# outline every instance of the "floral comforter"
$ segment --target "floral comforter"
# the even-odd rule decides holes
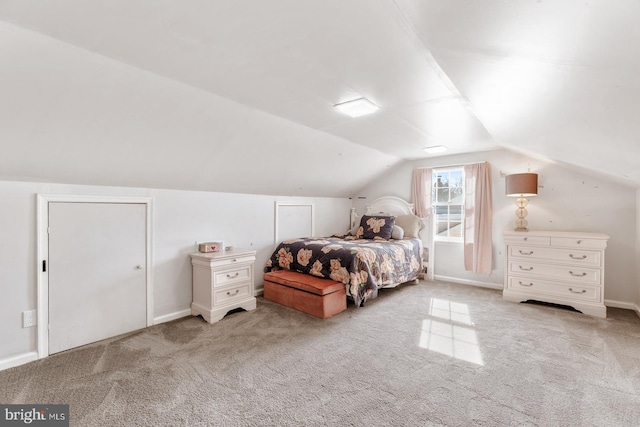
[[[420,272],[422,245],[419,239],[408,239],[386,241],[365,239],[349,240],[339,237],[327,238],[304,238],[288,240],[280,243],[266,264],[265,272],[282,269],[288,269],[341,282],[346,285],[347,295],[351,296],[357,306],[361,306],[367,299],[376,297],[378,288],[390,285],[395,285],[417,279]]]

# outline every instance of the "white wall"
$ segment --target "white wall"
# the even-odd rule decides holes
[[[636,228],[640,229],[640,224],[636,224],[636,189],[600,177],[596,177],[559,165],[528,157],[508,150],[496,150],[462,155],[446,156],[407,162],[392,169],[359,192],[358,196],[366,199],[354,199],[354,206],[362,213],[365,204],[381,196],[390,194],[410,201],[412,170],[417,167],[436,167],[484,161],[490,162],[492,172],[493,208],[493,270],[490,276],[469,273],[464,270],[462,246],[448,243],[438,244],[435,251],[435,274],[450,277],[458,281],[502,287],[504,279],[503,244],[502,231],[515,228],[515,199],[504,196],[505,184],[501,172],[508,174],[531,171],[539,174],[539,196],[530,198],[528,209],[529,230],[554,230],[602,232],[610,236],[606,252],[605,285],[605,301],[608,305],[632,308],[638,300],[638,258],[636,254]]]
[[[635,308],[636,312],[640,317],[640,190],[637,190],[636,193],[636,270],[636,291]]]
[[[0,307],[0,367],[3,360],[36,351],[36,327],[22,329],[21,312],[37,307],[36,212],[36,194],[64,194],[114,196],[144,196],[153,198],[153,258],[152,269],[154,292],[154,318],[166,318],[189,309],[191,300],[191,266],[188,254],[195,251],[195,241],[221,240],[238,248],[252,248],[258,252],[255,267],[256,288],[261,291],[263,268],[274,247],[274,201],[315,203],[315,235],[329,235],[346,230],[349,225],[350,200],[346,198],[293,198],[257,195],[189,191],[87,186],[5,181],[0,181]]]

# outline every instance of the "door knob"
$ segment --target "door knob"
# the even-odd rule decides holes
[[[135,268],[139,270],[143,269],[144,267],[144,265],[139,264],[138,266],[137,264]]]

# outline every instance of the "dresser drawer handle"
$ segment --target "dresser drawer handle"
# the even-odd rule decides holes
[[[519,253],[522,255],[526,255],[528,256],[533,254],[534,252],[532,251],[528,252],[524,252],[521,250],[519,250]]]
[[[571,288],[569,288],[569,291],[573,293],[585,293],[588,292],[584,289],[579,291],[575,291]]]
[[[518,266],[520,270],[525,271],[532,271],[533,269],[533,267],[525,268],[524,268],[520,265]]]
[[[582,257],[578,256],[574,256],[573,254],[569,254],[569,256],[573,259],[580,260],[585,259],[588,257],[585,255],[580,256]]]
[[[529,284],[524,283],[520,281],[519,280],[519,285],[529,287],[534,285],[534,284],[530,282]]]
[[[577,244],[581,244],[583,242],[581,240],[577,240],[576,242]]]
[[[226,274],[226,277],[230,279],[233,278],[235,278],[239,276],[239,272],[236,272],[234,275]]]
[[[237,259],[232,259],[231,262],[237,262]]]
[[[232,296],[237,294],[239,293],[239,289],[236,289],[235,292],[231,293],[231,291],[227,291],[226,293],[228,296]]]
[[[574,271],[569,271],[569,274],[573,275],[571,276],[579,277],[583,277],[587,275],[587,274],[588,273],[584,272],[580,274],[572,272]]]

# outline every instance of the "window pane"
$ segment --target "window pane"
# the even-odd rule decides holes
[[[459,204],[463,203],[464,199],[464,196],[463,191],[455,191],[459,189],[452,189],[451,194],[451,198],[449,202],[453,204]]]
[[[449,205],[449,213],[451,217],[451,219],[460,220],[462,217],[462,213],[463,209],[462,205],[455,205],[451,204],[453,205]]]
[[[448,187],[449,184],[448,173],[438,173],[436,178],[435,181],[435,185],[438,187]]]
[[[449,236],[452,237],[462,237],[462,231],[463,227],[461,223],[456,224],[458,225],[451,225],[451,228],[449,228]]]
[[[439,203],[444,203],[449,202],[449,189],[447,188],[441,188],[437,190],[437,200],[435,200]]]
[[[443,236],[447,236],[448,234],[448,223],[446,222],[437,222],[436,225],[436,235]]]
[[[450,184],[448,184],[452,187],[456,186],[457,187],[462,187],[462,171],[453,171],[449,173],[450,179]]]

